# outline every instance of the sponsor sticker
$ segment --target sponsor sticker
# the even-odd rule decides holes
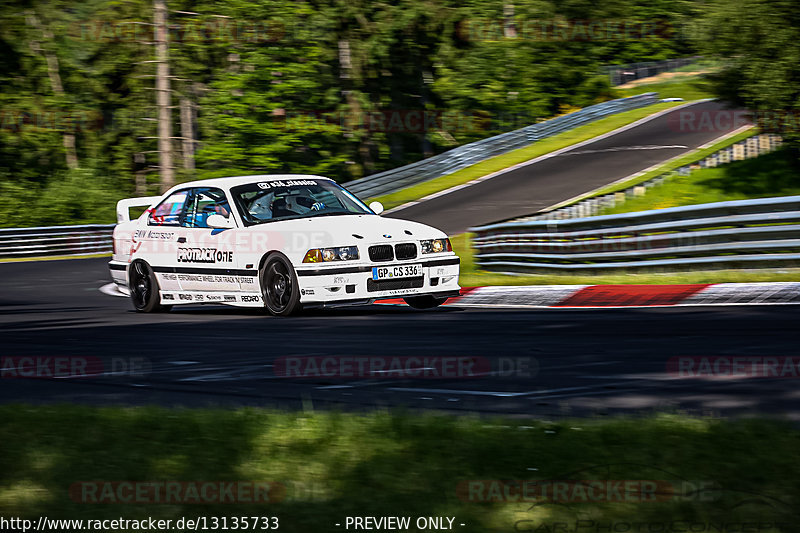
[[[225,250],[218,250],[214,248],[183,248],[179,247],[177,253],[177,258],[178,262],[205,263],[212,263],[233,262],[233,251]]]
[[[262,189],[268,189],[278,187],[303,186],[318,185],[317,181],[313,180],[272,180],[268,182],[258,182],[258,187]]]

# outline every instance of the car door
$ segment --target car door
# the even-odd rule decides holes
[[[176,258],[178,242],[184,231],[182,227],[189,190],[185,189],[174,192],[149,211],[144,224],[134,233],[132,247],[132,258],[140,258],[148,262],[154,270],[162,291],[178,291],[181,287],[175,268],[177,264]]]
[[[225,292],[237,292],[240,288],[237,276],[234,229],[214,229],[209,227],[207,221],[211,215],[218,214],[232,220],[228,198],[222,189],[211,187],[195,187],[189,190],[185,206],[185,215],[182,221],[181,235],[184,239],[178,244],[176,257],[182,290],[203,291],[205,301],[225,301]]]

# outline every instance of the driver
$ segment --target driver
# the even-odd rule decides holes
[[[215,205],[214,208],[216,214],[220,214],[222,216],[226,218],[228,218],[230,214],[230,211],[227,202],[223,202]]]
[[[300,193],[296,193],[285,196],[284,198],[286,202],[285,207],[288,211],[299,215],[303,215],[312,211],[319,211],[325,209],[325,204],[317,201],[307,192],[306,194]]]
[[[272,203],[274,196],[271,194],[266,194],[261,196],[257,199],[248,207],[248,211],[251,215],[260,220],[267,220],[273,217]]]

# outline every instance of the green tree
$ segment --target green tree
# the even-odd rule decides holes
[[[708,14],[699,21],[694,30],[706,53],[716,55],[724,60],[724,69],[714,77],[717,91],[721,97],[759,112],[766,118],[765,127],[779,132],[800,153],[800,122],[797,118],[800,107],[800,14],[796,2],[789,0],[717,0],[708,6]]]

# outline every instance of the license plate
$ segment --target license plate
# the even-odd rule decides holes
[[[372,272],[372,278],[376,281],[380,280],[400,278],[419,277],[423,276],[422,265],[420,264],[413,264],[409,265],[378,267],[373,267]]]

